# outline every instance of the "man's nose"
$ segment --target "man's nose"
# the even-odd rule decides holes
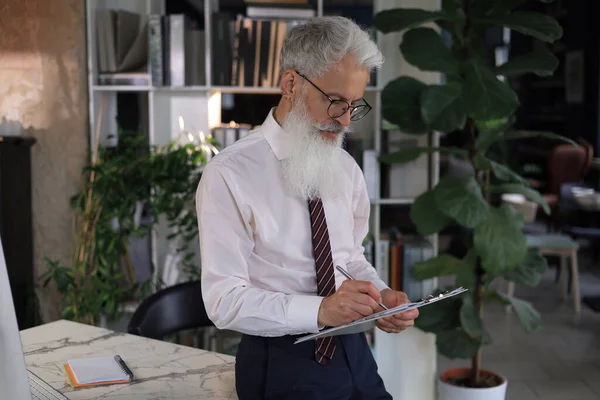
[[[335,120],[345,127],[350,125],[350,120],[351,116],[350,113],[350,109],[349,111],[342,115],[342,116],[335,118]]]

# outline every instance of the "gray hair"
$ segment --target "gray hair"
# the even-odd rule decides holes
[[[303,24],[293,27],[286,36],[281,50],[280,63],[281,67],[280,74],[287,69],[294,69],[310,77],[320,77],[345,56],[350,55],[354,56],[358,64],[365,68],[370,72],[380,67],[383,62],[383,56],[376,44],[370,37],[368,32],[361,29],[356,23],[349,19],[336,16],[314,18]]]

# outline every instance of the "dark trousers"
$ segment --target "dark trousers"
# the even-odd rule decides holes
[[[314,340],[294,345],[297,336],[288,336],[271,338],[243,335],[237,354],[235,372],[237,394],[240,400],[274,399],[279,400],[387,400],[392,398],[386,390],[377,370],[377,366],[363,333],[333,337],[337,348],[333,357],[325,366],[316,363],[314,356]]]

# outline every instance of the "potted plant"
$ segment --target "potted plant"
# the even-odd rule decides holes
[[[167,146],[148,146],[147,137],[136,132],[120,131],[119,144],[116,148],[97,148],[93,162],[83,169],[83,184],[80,191],[71,200],[74,216],[74,247],[73,258],[68,262],[46,259],[49,265],[47,271],[39,277],[45,287],[53,281],[62,297],[62,314],[64,318],[97,326],[102,316],[109,322],[114,322],[122,315],[123,303],[142,299],[153,290],[151,280],[136,281],[129,254],[129,238],[148,236],[161,219],[165,219],[172,232],[168,239],[177,239],[176,251],[180,254],[184,271],[190,279],[199,279],[200,274],[198,266],[194,264],[194,254],[189,244],[197,238],[197,222],[194,204],[195,190],[208,156],[205,148],[194,143],[178,143],[174,141]]]
[[[415,326],[435,334],[438,352],[450,358],[472,359],[471,367],[442,372],[439,381],[440,400],[459,399],[505,399],[506,379],[495,373],[481,369],[481,348],[492,340],[482,321],[484,301],[488,300],[511,305],[523,328],[529,333],[540,328],[540,315],[529,303],[496,290],[494,284],[499,278],[536,287],[546,267],[546,262],[537,249],[527,248],[522,215],[500,199],[503,193],[517,193],[538,204],[548,213],[550,209],[538,192],[531,188],[525,179],[492,154],[491,150],[507,141],[538,136],[553,139],[568,140],[549,132],[511,130],[514,114],[519,105],[518,97],[505,80],[528,72],[547,77],[553,74],[558,65],[558,59],[549,51],[539,51],[514,58],[502,65],[495,66],[485,60],[483,39],[486,29],[495,26],[503,26],[545,42],[553,42],[562,36],[562,29],[555,19],[543,14],[513,10],[525,0],[444,0],[440,11],[429,11],[418,9],[391,9],[378,13],[375,18],[376,27],[383,33],[404,31],[400,49],[407,62],[422,70],[441,72],[445,78],[445,84],[428,85],[411,77],[402,76],[388,83],[382,93],[382,112],[385,119],[407,134],[425,135],[435,131],[462,131],[470,140],[466,147],[443,148],[419,147],[381,156],[382,163],[404,163],[433,152],[441,152],[460,159],[471,167],[467,171],[445,176],[431,189],[417,197],[410,210],[410,217],[420,235],[433,235],[451,225],[460,226],[466,251],[462,258],[444,253],[415,266],[413,275],[418,279],[428,279],[441,276],[455,276],[457,285],[470,289],[464,294],[423,308]],[[435,23],[451,41],[448,47],[437,30],[421,25]]]

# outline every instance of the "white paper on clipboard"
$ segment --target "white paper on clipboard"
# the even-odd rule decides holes
[[[394,308],[382,311],[352,322],[348,324],[336,327],[326,329],[317,333],[311,334],[298,338],[294,344],[300,343],[318,338],[332,336],[357,333],[365,331],[374,327],[377,319],[401,313],[412,309],[417,308],[431,304],[441,300],[449,298],[467,291],[468,290],[461,287],[436,295],[429,296],[417,302],[407,303]]]

